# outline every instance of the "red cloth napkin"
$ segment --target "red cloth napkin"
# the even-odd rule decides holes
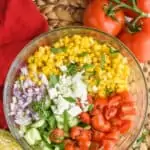
[[[15,57],[18,53],[25,45],[27,43],[33,38],[43,32],[47,31],[48,29],[48,25],[46,21],[39,11],[36,7],[32,0],[0,0],[0,118],[1,116],[0,123],[0,128],[7,128],[2,108],[2,93],[4,81],[11,63],[14,59]]]

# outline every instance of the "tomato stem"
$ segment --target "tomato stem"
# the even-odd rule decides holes
[[[135,12],[144,17],[150,17],[150,14],[148,14],[144,12],[140,9],[138,8],[136,4],[136,0],[132,0],[132,2],[133,6],[131,6],[123,2],[116,0],[111,0],[111,1],[116,3],[117,4],[119,5],[115,6],[116,7],[115,10],[117,7],[118,6],[124,8],[126,8],[132,10],[134,12]]]

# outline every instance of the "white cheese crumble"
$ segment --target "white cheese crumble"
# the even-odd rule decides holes
[[[59,82],[54,86],[56,87],[50,88],[48,86],[48,93],[50,97],[51,101],[52,100],[54,104],[52,107],[52,110],[54,114],[58,115],[63,114],[63,113],[66,109],[70,115],[74,117],[78,115],[84,110],[84,111],[87,110],[88,101],[87,98],[87,85],[83,82],[82,77],[83,72],[78,72],[76,75],[72,76],[66,76],[65,74],[61,76],[60,75]],[[76,100],[79,99],[80,99],[80,103],[82,104],[83,110],[78,106],[77,106],[75,102],[71,102],[66,100],[65,97],[70,97]]]

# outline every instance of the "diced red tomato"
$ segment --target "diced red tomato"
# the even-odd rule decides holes
[[[106,120],[109,120],[117,115],[118,110],[117,107],[105,107],[104,111],[104,115]]]
[[[130,102],[134,101],[134,99],[131,94],[127,91],[124,91],[118,94],[121,96],[121,100],[124,102]]]
[[[114,150],[115,142],[111,140],[103,140],[103,150]]]
[[[123,119],[122,124],[119,129],[120,133],[122,134],[126,134],[132,126],[132,121],[130,120],[124,120]]]
[[[100,144],[96,142],[94,142],[92,141],[90,146],[89,149],[90,150],[99,150],[100,146]]]
[[[120,118],[114,117],[116,118],[113,118],[110,120],[112,125],[114,126],[118,126],[117,127],[122,125],[122,120]]]
[[[66,143],[65,146],[65,150],[75,150],[74,142],[68,142],[70,143]]]
[[[92,117],[91,122],[93,128],[99,131],[106,132],[110,131],[111,127],[111,126],[110,122],[106,121],[101,113],[98,115],[96,115]]]
[[[116,130],[113,130],[108,133],[104,136],[104,139],[111,140],[115,142],[117,142],[119,138],[120,134],[120,132],[119,131],[115,129]]]
[[[125,115],[136,115],[136,109],[134,107],[126,105],[123,105],[121,108],[121,113]]]
[[[102,132],[95,130],[93,130],[92,135],[92,141],[99,142],[101,142],[105,134]]]
[[[50,133],[49,138],[52,142],[57,143],[61,143],[63,141],[64,137],[64,131],[61,129],[57,128],[55,129]]]
[[[92,116],[99,115],[101,112],[99,109],[95,108],[90,112],[91,117]]]
[[[78,143],[80,150],[88,150],[89,146],[90,146],[91,142],[90,140],[81,140],[79,141],[78,142]]]
[[[70,136],[72,139],[76,139],[81,133],[83,130],[83,128],[78,126],[74,126],[76,127],[72,127],[70,131]]]
[[[76,140],[79,141],[90,141],[91,139],[91,131],[89,130],[82,130],[79,136],[76,137]]]
[[[89,104],[93,104],[93,97],[90,95],[88,95],[88,100]]]
[[[82,112],[79,116],[80,119],[83,123],[90,124],[90,115],[86,112]]]
[[[110,97],[109,100],[108,106],[110,107],[114,106],[112,107],[118,107],[120,104],[121,100],[121,96],[117,95]]]
[[[95,107],[102,110],[106,105],[107,107],[108,101],[108,99],[104,98],[98,98],[96,99],[95,99],[94,103],[94,107]]]

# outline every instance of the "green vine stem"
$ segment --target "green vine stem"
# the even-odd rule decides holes
[[[141,10],[141,9],[137,7],[136,0],[132,0],[132,6],[129,5],[124,2],[123,2],[120,0],[111,0],[111,2],[116,3],[116,7],[115,5],[112,9],[112,12],[115,11],[120,8],[125,8],[131,10],[139,15],[133,20],[131,24],[133,28],[136,28],[138,21],[143,18],[150,18],[150,13],[146,13]]]

